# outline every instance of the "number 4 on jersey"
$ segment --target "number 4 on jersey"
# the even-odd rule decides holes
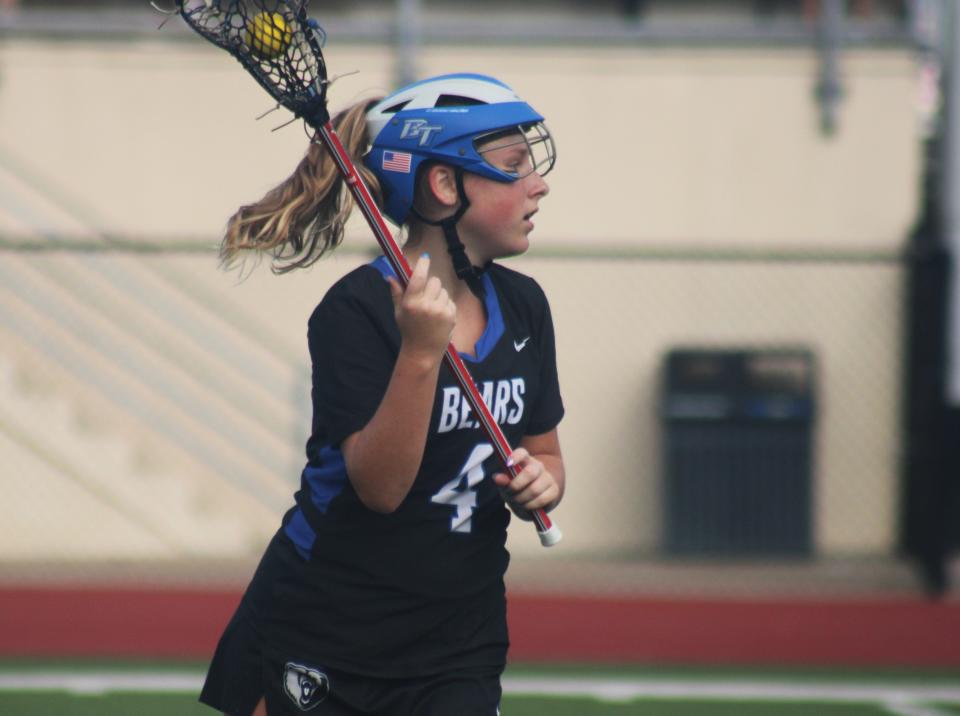
[[[477,504],[477,489],[484,479],[483,462],[493,454],[495,448],[489,443],[481,443],[475,447],[457,476],[446,484],[431,498],[431,502],[456,508],[450,523],[451,532],[470,533],[472,528],[471,519]]]

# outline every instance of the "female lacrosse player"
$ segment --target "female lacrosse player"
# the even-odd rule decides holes
[[[313,424],[296,504],[285,516],[216,651],[200,700],[230,715],[313,713],[332,716],[496,716],[508,641],[503,577],[509,560],[504,541],[510,517],[502,496],[519,516],[556,506],[564,493],[564,470],[556,428],[563,414],[557,376],[553,328],[547,300],[535,281],[495,263],[498,258],[524,253],[555,154],[541,116],[499,81],[481,75],[447,75],[411,85],[378,102],[356,106],[335,118],[337,133],[354,156],[362,155],[364,178],[387,215],[409,232],[402,251],[415,270],[405,291],[383,257],[352,271],[330,289],[309,320],[308,338],[312,361]],[[294,175],[256,204],[241,208],[230,221],[221,251],[228,262],[244,249],[269,252],[280,270],[307,266],[338,243],[351,205],[330,157],[314,144]],[[442,357],[452,339],[523,469],[511,482]]]

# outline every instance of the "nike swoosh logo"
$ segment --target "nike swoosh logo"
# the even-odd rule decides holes
[[[514,341],[513,344],[516,352],[520,352],[525,346],[530,339],[530,337],[526,337],[521,341]]]

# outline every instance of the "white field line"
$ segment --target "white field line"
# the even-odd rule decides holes
[[[928,706],[910,703],[890,702],[886,702],[882,706],[888,713],[894,716],[951,716],[944,712]]]
[[[503,681],[505,693],[517,695],[551,695],[586,696],[605,701],[628,701],[640,698],[676,698],[724,700],[798,701],[853,702],[907,704],[932,701],[960,702],[960,685],[954,686],[914,683],[891,685],[880,685],[868,682],[863,683],[809,680],[783,681],[766,681],[738,679],[713,680],[669,679],[540,678],[506,677]]]
[[[960,703],[960,685],[925,684],[921,682],[884,685],[869,683],[805,680],[790,681],[733,679],[578,678],[572,677],[508,677],[503,678],[504,692],[509,695],[595,698],[600,701],[625,702],[648,698],[754,701],[782,701],[853,702],[875,704],[898,716],[946,716],[925,704],[931,702]],[[0,672],[0,691],[58,691],[81,695],[94,695],[117,692],[174,693],[200,693],[204,675],[194,672],[155,671],[133,672],[83,672],[59,671]]]
[[[0,672],[0,691],[61,691],[81,695],[97,695],[116,692],[171,693],[199,693],[204,680],[203,675],[198,673],[150,671],[136,672],[94,672],[82,673],[66,671],[36,671],[32,672]]]

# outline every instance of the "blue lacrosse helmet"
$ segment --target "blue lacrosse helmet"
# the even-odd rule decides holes
[[[555,163],[555,150],[552,138],[543,123],[543,117],[525,102],[509,87],[495,78],[478,74],[461,73],[438,76],[409,85],[388,96],[368,111],[366,118],[371,147],[364,159],[365,165],[378,177],[383,191],[384,213],[399,226],[409,218],[414,199],[417,170],[424,161],[439,161],[496,181],[511,182],[526,175],[503,171],[487,162],[480,147],[484,141],[506,132],[519,135],[517,140],[525,143],[530,155],[530,170],[545,175]]]

